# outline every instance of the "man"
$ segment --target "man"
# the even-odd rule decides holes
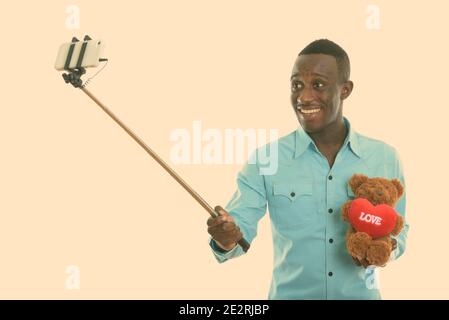
[[[260,175],[258,162],[246,164],[237,179],[238,188],[224,211],[220,208],[221,216],[207,220],[209,233],[212,237],[210,245],[219,263],[242,255],[244,250],[236,243],[242,236],[250,242],[256,237],[258,221],[265,215],[268,206],[272,227],[274,255],[274,267],[269,299],[381,299],[375,283],[376,271],[367,265],[366,261],[354,261],[346,250],[345,237],[348,226],[342,219],[340,209],[343,204],[354,196],[347,183],[352,174],[361,173],[371,177],[398,178],[405,186],[401,163],[394,148],[380,141],[366,137],[355,132],[347,119],[343,117],[343,101],[349,97],[353,89],[353,82],[349,80],[350,64],[348,56],[344,50],[332,41],[323,39],[312,42],[300,52],[294,65],[291,77],[291,103],[300,124],[298,129],[278,140],[278,171],[272,175]],[[404,253],[408,226],[405,222],[403,232],[395,239],[397,245],[389,260],[395,260]],[[405,218],[405,193],[395,208]]]

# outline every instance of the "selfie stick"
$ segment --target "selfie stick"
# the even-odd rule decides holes
[[[87,36],[85,36],[78,60],[75,68],[69,68],[75,45],[79,40],[74,37],[70,46],[64,69],[69,72],[62,75],[66,83],[71,83],[75,88],[79,88],[88,96],[100,107],[120,126],[156,161],[205,209],[213,218],[220,216],[219,210],[223,208],[217,205],[214,209],[190,186],[162,159],[148,146],[130,129],[87,89],[83,85],[81,78],[81,76],[87,71],[81,67],[86,47],[87,47],[87,40],[92,40]],[[251,245],[243,238],[238,241],[238,243],[246,253]],[[99,59],[103,61],[107,59]]]

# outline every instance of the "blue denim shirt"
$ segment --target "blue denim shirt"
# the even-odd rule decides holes
[[[248,161],[237,177],[237,190],[225,208],[235,219],[245,238],[250,242],[256,237],[258,221],[265,215],[268,204],[272,231],[274,258],[273,274],[268,299],[380,299],[377,268],[371,267],[366,269],[356,265],[348,253],[345,244],[345,235],[349,225],[341,218],[341,206],[347,201],[355,197],[347,182],[354,173],[361,173],[371,177],[398,178],[405,185],[401,163],[395,149],[380,141],[363,136],[353,131],[348,120],[344,118],[348,133],[331,169],[325,156],[323,156],[307,133],[300,127],[293,132],[271,143],[277,144],[278,156],[278,165],[275,174],[261,174],[261,164],[257,155],[254,161]],[[216,258],[220,263],[245,254],[239,245],[226,252],[221,252],[211,238],[209,243]],[[397,249],[392,253],[391,260],[396,259],[404,253],[409,225],[405,223],[402,233],[397,237]],[[405,218],[406,192],[396,206],[396,211]]]

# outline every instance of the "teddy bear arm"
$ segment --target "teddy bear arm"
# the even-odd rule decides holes
[[[349,211],[352,201],[351,199],[350,201],[348,201],[342,206],[341,213],[343,220],[349,222]]]
[[[403,227],[404,223],[404,220],[402,216],[398,214],[397,216],[396,223],[395,227],[394,228],[391,233],[394,236],[398,236],[401,231]]]

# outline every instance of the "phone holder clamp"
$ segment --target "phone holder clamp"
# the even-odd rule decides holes
[[[87,35],[84,38],[84,39],[78,59],[77,63],[75,68],[70,68],[70,64],[76,42],[80,41],[75,37],[72,38],[72,43],[69,49],[64,68],[68,73],[61,74],[63,78],[66,83],[71,83],[75,88],[79,88],[83,86],[83,82],[82,81],[81,76],[86,73],[85,68],[81,67],[87,45],[87,41],[92,39]]]

